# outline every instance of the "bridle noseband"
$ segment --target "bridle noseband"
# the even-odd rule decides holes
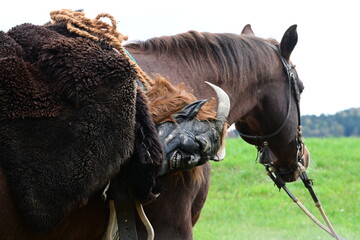
[[[295,65],[290,63],[282,56],[278,47],[273,44],[266,42],[277,54],[281,61],[287,76],[288,88],[288,102],[286,116],[281,125],[274,131],[269,134],[263,135],[251,135],[243,133],[239,131],[239,135],[243,138],[260,142],[260,144],[256,146],[258,150],[258,157],[260,157],[264,151],[264,146],[266,147],[268,144],[268,140],[278,135],[282,131],[286,124],[290,116],[291,109],[292,103],[292,96],[294,95],[296,101],[295,102],[297,110],[298,125],[297,129],[297,133],[295,141],[296,142],[297,152],[296,159],[297,157],[297,165],[293,171],[297,171],[299,163],[302,165],[304,164],[303,158],[304,146],[302,139],[301,112],[300,114],[300,91],[297,83],[297,79],[295,73],[291,70],[295,69]],[[280,172],[279,170],[275,170],[272,162],[263,162],[264,166],[269,170],[278,174],[283,175],[291,172]]]

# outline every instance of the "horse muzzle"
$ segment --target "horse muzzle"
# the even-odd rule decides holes
[[[306,147],[307,146],[303,145],[301,153],[297,153],[297,161],[295,166],[291,169],[284,168],[280,167],[279,168],[275,168],[275,170],[280,177],[286,182],[293,182],[298,180],[301,173],[305,171],[306,171],[310,164],[310,153]]]
[[[293,182],[297,180],[302,172],[304,172],[308,167],[310,163],[310,153],[304,144],[300,143],[297,148],[296,154],[289,158],[284,157],[278,158],[273,152],[267,145],[258,148],[259,150],[259,162],[285,182]],[[283,164],[284,162],[288,162],[288,164]],[[293,159],[290,161],[287,159]]]

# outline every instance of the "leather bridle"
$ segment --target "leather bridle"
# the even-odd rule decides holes
[[[289,118],[291,110],[292,102],[292,97],[294,94],[297,111],[298,122],[296,139],[295,139],[297,150],[297,154],[296,159],[298,163],[304,164],[303,159],[304,143],[303,145],[302,136],[301,116],[300,109],[300,91],[297,82],[298,81],[297,76],[293,71],[296,66],[290,63],[282,56],[278,47],[273,44],[266,42],[277,54],[281,61],[287,76],[288,90],[287,110],[285,118],[279,127],[274,131],[268,134],[264,135],[251,135],[243,133],[238,131],[240,136],[245,139],[249,140],[253,140],[260,144],[256,146],[258,150],[258,157],[260,157],[264,151],[264,147],[268,146],[268,140],[278,135],[282,131],[286,124]],[[294,170],[283,172],[272,170],[278,174],[283,175],[296,171],[299,168],[297,163]],[[263,165],[268,169],[274,169],[273,162],[264,162]]]
[[[298,80],[296,74],[291,70],[295,68],[295,66],[287,61],[281,54],[279,48],[268,42],[267,43],[277,54],[280,58],[287,75],[289,93],[288,100],[288,104],[286,116],[281,125],[276,130],[269,134],[257,136],[258,135],[250,135],[239,132],[239,135],[244,138],[250,140],[254,140],[262,144],[257,145],[258,153],[258,157],[262,155],[265,147],[267,147],[269,139],[279,134],[283,129],[289,118],[291,109],[292,97],[294,93],[296,102],[298,121],[297,133],[295,141],[297,146],[297,150],[296,159],[297,163],[294,170],[286,172],[281,172],[275,167],[271,161],[260,162],[265,166],[267,174],[279,189],[283,189],[286,193],[302,210],[309,218],[330,235],[337,240],[344,240],[335,231],[324,211],[321,204],[312,187],[314,182],[308,178],[304,164],[304,145],[302,139],[302,132],[300,108],[300,91],[297,82]],[[291,173],[297,171],[304,185],[308,190],[314,202],[326,224],[326,226],[323,224],[307,210],[303,204],[298,200],[286,186],[286,184],[282,177],[283,175]]]

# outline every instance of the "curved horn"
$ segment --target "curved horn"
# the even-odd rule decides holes
[[[216,93],[218,98],[218,104],[217,115],[217,119],[223,122],[227,121],[227,118],[229,114],[230,108],[230,101],[229,97],[225,91],[219,87],[209,82],[205,81],[208,85],[212,87]]]

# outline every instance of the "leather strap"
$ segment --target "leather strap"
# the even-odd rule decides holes
[[[117,178],[111,182],[110,190],[112,198],[113,198],[115,205],[117,220],[118,226],[119,236],[121,240],[136,240],[138,239],[136,227],[135,216],[135,204],[134,200],[126,190],[121,186],[117,182]]]

